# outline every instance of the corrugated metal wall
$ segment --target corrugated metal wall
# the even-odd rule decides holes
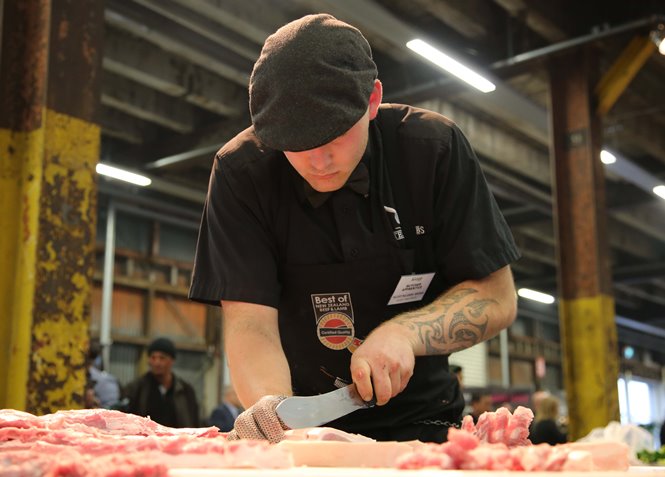
[[[488,385],[488,355],[486,342],[482,342],[470,348],[451,354],[449,360],[450,364],[457,364],[463,368],[463,382],[465,387],[484,387]]]

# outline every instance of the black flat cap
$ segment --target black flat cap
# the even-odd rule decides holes
[[[162,338],[157,338],[151,342],[148,348],[148,355],[156,351],[158,351],[168,355],[175,359],[176,355],[176,349],[174,344],[171,340],[167,338],[161,337]]]
[[[251,74],[249,87],[250,111],[256,135],[268,147],[283,151],[301,151],[316,148],[333,140],[348,131],[366,112],[377,75],[377,69],[373,60],[370,46],[359,30],[327,14],[307,15],[283,26],[267,39]]]

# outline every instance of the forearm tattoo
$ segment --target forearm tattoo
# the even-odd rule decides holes
[[[418,339],[425,347],[426,355],[441,354],[447,354],[464,349],[483,341],[489,321],[487,306],[499,303],[495,300],[475,298],[471,295],[478,293],[478,289],[466,288],[453,291],[442,296],[424,308],[396,317],[395,321],[417,332]]]

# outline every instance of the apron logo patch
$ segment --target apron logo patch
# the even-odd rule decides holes
[[[354,342],[354,331],[353,309],[351,301],[350,293],[332,293],[330,294],[311,294],[312,303],[316,320],[316,326],[317,336],[320,342],[329,349],[338,350],[345,349]]]

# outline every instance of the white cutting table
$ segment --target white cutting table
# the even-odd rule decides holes
[[[261,477],[556,477],[562,473],[556,472],[491,471],[436,470],[432,469],[412,470],[401,470],[389,468],[380,468],[338,467],[334,468],[312,467],[294,467],[286,469],[176,469],[170,470],[169,475],[173,477],[246,477],[254,476]],[[589,472],[566,472],[564,477],[665,477],[665,467],[647,466],[636,466],[625,472],[617,471]]]

